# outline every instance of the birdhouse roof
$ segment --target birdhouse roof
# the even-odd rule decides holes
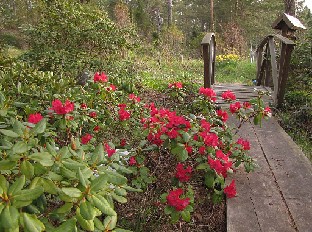
[[[295,17],[285,13],[282,14],[282,15],[278,17],[272,25],[272,28],[275,29],[279,29],[281,30],[283,26],[284,25],[286,24],[289,29],[294,30],[302,29],[306,29],[306,28],[300,21],[300,20]]]

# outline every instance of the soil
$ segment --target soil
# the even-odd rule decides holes
[[[226,232],[226,204],[224,199],[220,204],[213,204],[210,198],[210,192],[203,184],[202,175],[193,175],[191,181],[195,195],[194,213],[192,213],[191,222],[188,223],[181,220],[175,224],[171,224],[169,216],[165,215],[164,210],[165,204],[160,204],[160,195],[167,192],[172,189],[172,178],[175,172],[175,167],[176,161],[174,157],[165,151],[161,153],[155,152],[150,153],[148,158],[147,166],[156,178],[156,181],[145,189],[143,193],[129,193],[127,197],[128,201],[126,204],[117,204],[116,208],[119,217],[118,221],[121,228],[127,229],[138,232],[151,232],[155,231],[174,232],[189,232],[193,231],[218,232]],[[151,90],[140,95],[144,99],[148,99],[154,102],[158,105],[169,107],[170,102],[166,94],[162,94]],[[190,162],[188,165],[192,165]]]

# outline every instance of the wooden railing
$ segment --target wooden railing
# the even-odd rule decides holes
[[[281,35],[269,35],[261,42],[257,49],[257,80],[256,84],[259,85],[268,86],[273,88],[273,101],[279,108],[282,104],[284,99],[286,84],[288,77],[291,54],[294,48],[295,44],[293,41]],[[279,53],[276,53],[276,47],[279,46]],[[279,42],[278,44],[275,42]]]
[[[215,70],[216,44],[215,37],[214,33],[207,33],[204,37],[201,43],[203,52],[204,66],[204,87],[207,88],[211,88],[211,87],[215,82]]]

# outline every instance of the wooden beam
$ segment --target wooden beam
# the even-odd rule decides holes
[[[211,81],[209,77],[209,60],[210,62],[209,55],[209,46],[208,44],[204,44],[203,46],[202,44],[203,50],[204,67],[204,88],[211,88]]]
[[[277,66],[276,57],[275,46],[273,37],[269,37],[269,46],[271,58],[271,62],[272,74],[274,88],[273,97],[274,102],[276,103],[278,92],[279,85],[278,80],[278,75]]]

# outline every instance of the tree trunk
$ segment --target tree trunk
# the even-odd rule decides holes
[[[172,24],[172,9],[173,7],[172,0],[168,0],[168,26],[169,28]]]
[[[214,24],[214,0],[210,0],[210,31],[214,32],[215,31]]]
[[[285,13],[287,13],[287,14],[295,16],[296,10],[296,4],[295,0],[284,0],[285,9]]]

